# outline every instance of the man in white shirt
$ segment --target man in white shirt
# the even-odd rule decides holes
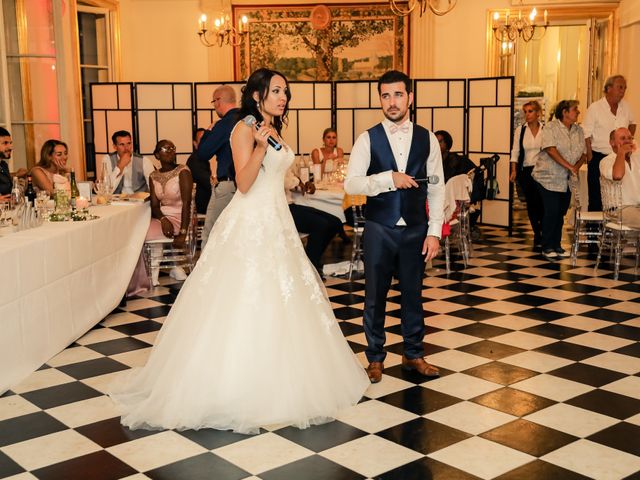
[[[122,193],[131,194],[138,192],[149,192],[149,176],[155,169],[151,160],[138,154],[133,152],[132,138],[129,132],[123,130],[115,132],[112,136],[112,140],[115,151],[103,157],[102,162],[102,167],[109,175],[113,189],[113,193],[118,194]]]
[[[629,227],[640,229],[640,155],[629,128],[619,128],[611,132],[610,141],[613,152],[605,157],[600,164],[601,175],[605,178],[621,182],[621,197],[622,205],[627,206],[622,211],[622,222]]]
[[[364,327],[368,345],[366,352],[369,363],[367,373],[371,382],[376,383],[381,380],[386,353],[384,349],[385,337],[384,327],[386,299],[394,272],[401,284],[401,320],[404,343],[402,367],[408,370],[414,370],[427,377],[438,377],[438,369],[425,361],[423,343],[425,328],[421,294],[424,263],[437,255],[444,216],[444,180],[441,154],[435,134],[409,121],[409,108],[413,100],[411,81],[407,75],[398,71],[388,71],[378,80],[378,90],[385,120],[360,135],[353,146],[344,187],[347,194],[367,195],[366,218],[364,237],[365,263],[365,298]],[[429,220],[426,213],[426,200],[429,204]]]
[[[627,127],[633,136],[635,132],[635,118],[627,102],[623,99],[627,86],[625,78],[621,75],[613,75],[606,80],[604,86],[604,96],[599,100],[591,104],[588,109],[582,126],[584,133],[587,152],[588,170],[588,190],[589,198],[588,211],[602,211],[599,177],[600,173],[599,163],[602,159],[612,152],[609,140],[610,132],[621,127]]]

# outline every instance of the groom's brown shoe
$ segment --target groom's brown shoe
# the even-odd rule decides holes
[[[402,358],[402,368],[405,370],[415,370],[420,374],[428,378],[436,378],[440,376],[438,368],[434,366],[427,363],[423,358],[409,359],[403,355]]]
[[[384,367],[383,362],[371,362],[367,368],[366,367],[366,372],[369,378],[371,383],[377,383],[381,381],[382,374]]]

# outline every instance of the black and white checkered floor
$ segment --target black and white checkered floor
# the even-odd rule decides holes
[[[85,480],[130,479],[262,479],[266,480],[435,479],[567,480],[580,479],[640,479],[640,282],[629,262],[615,282],[608,264],[594,273],[592,256],[582,253],[575,268],[566,260],[551,264],[533,250],[524,224],[510,237],[501,229],[484,228],[469,268],[446,275],[439,262],[425,279],[423,292],[428,328],[425,340],[429,361],[441,367],[442,378],[428,381],[400,369],[399,293],[395,289],[389,296],[387,325],[389,353],[382,382],[369,388],[364,399],[332,423],[302,431],[278,425],[254,437],[209,430],[177,432],[130,431],[120,426],[117,411],[104,393],[117,372],[143,364],[179,287],[164,277],[162,287],[120,309],[0,399],[0,478]],[[364,337],[362,325],[363,281],[327,280],[327,289],[345,336],[364,364]]]

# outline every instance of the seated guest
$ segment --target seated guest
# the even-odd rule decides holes
[[[115,151],[103,157],[102,162],[102,168],[106,170],[111,178],[111,182],[113,189],[113,193],[118,194],[122,193],[131,194],[138,192],[149,192],[149,174],[155,170],[153,163],[150,159],[133,152],[133,147],[131,134],[126,131],[122,130],[115,132],[112,136],[112,140]]]
[[[314,164],[322,164],[322,174],[333,172],[336,168],[338,163],[343,161],[344,154],[343,149],[337,146],[337,133],[335,129],[331,128],[326,128],[323,133],[323,146],[312,150],[311,156]]]
[[[4,128],[0,127],[0,199],[9,198],[13,185],[13,177],[24,177],[27,173],[26,169],[22,168],[12,174],[9,169],[8,161],[11,157],[13,149],[13,143],[9,131]]]
[[[308,236],[305,250],[309,259],[322,277],[322,272],[321,257],[324,251],[334,237],[342,231],[342,223],[337,217],[326,212],[311,207],[293,204],[290,190],[298,190],[305,194],[315,194],[315,185],[311,182],[304,183],[290,170],[288,170],[285,178],[285,188],[291,213],[298,232],[308,234]]]
[[[445,183],[452,177],[462,174],[466,174],[475,168],[476,166],[471,160],[466,157],[450,151],[453,144],[453,140],[450,134],[444,130],[439,130],[434,133],[439,143],[439,147],[441,152]]]
[[[600,165],[600,172],[603,177],[612,180],[621,181],[621,201],[623,206],[633,206],[637,208],[623,208],[622,213],[622,220],[625,225],[634,228],[640,228],[640,155],[634,142],[633,136],[628,128],[622,127],[610,132],[610,142],[613,152],[602,159]]]
[[[39,162],[32,168],[31,173],[33,184],[37,191],[46,191],[51,196],[56,189],[62,189],[70,191],[70,187],[69,182],[66,176],[67,170],[68,149],[66,143],[58,140],[50,139],[43,144]]]
[[[206,129],[202,128],[198,128],[193,135],[193,151],[186,163],[187,166],[191,172],[194,181],[196,185],[196,193],[195,197],[196,209],[198,214],[206,214],[208,204],[212,193],[211,176],[211,168],[209,162],[204,161],[200,161],[197,152],[200,141]]]
[[[173,246],[177,248],[184,248],[191,217],[191,208],[193,181],[191,173],[187,167],[176,163],[176,147],[170,140],[160,140],[155,147],[154,155],[160,162],[162,168],[150,174],[150,196],[152,219],[147,233],[146,240],[155,240],[165,238],[173,239]],[[147,273],[141,256],[128,288],[127,295],[131,296],[149,288]],[[171,278],[182,281],[186,279],[186,274],[181,267],[174,267],[170,273]],[[152,272],[152,286],[158,285],[159,268],[153,267]],[[161,245],[153,245],[159,249]]]

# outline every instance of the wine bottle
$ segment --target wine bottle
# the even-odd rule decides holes
[[[37,195],[32,182],[32,177],[28,175],[27,180],[27,186],[24,194],[28,201],[32,206],[35,206],[35,200]]]
[[[76,180],[75,175],[74,169],[72,167],[70,174],[70,184],[71,202],[71,206],[74,211],[76,208],[76,199],[80,196],[79,191]]]

